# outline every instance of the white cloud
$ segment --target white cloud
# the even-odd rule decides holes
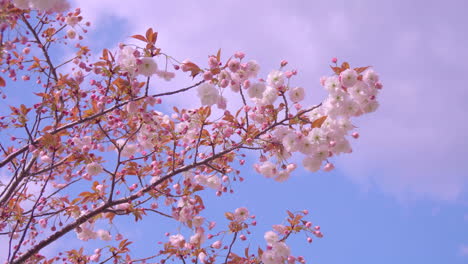
[[[117,17],[126,21],[129,30],[128,35],[143,32],[151,26],[160,32],[159,45],[169,53],[177,55],[179,59],[189,58],[204,64],[208,54],[213,54],[220,46],[225,54],[231,54],[238,49],[246,51],[248,56],[256,58],[263,66],[263,74],[276,66],[281,59],[288,59],[301,73],[296,82],[302,85],[314,95],[308,97],[308,102],[315,103],[323,94],[318,85],[318,77],[327,71],[329,57],[339,55],[369,64],[376,65],[385,86],[381,96],[381,107],[376,113],[357,122],[362,138],[354,142],[355,152],[339,161],[346,175],[363,186],[368,187],[376,185],[382,190],[402,199],[425,198],[456,201],[466,189],[468,168],[461,158],[468,155],[466,137],[460,133],[468,128],[463,121],[466,108],[462,98],[466,98],[467,93],[462,84],[468,81],[464,76],[453,77],[444,65],[458,65],[456,59],[462,43],[453,30],[446,31],[447,25],[436,27],[425,21],[424,25],[415,22],[411,13],[400,13],[390,5],[377,15],[372,12],[375,2],[363,1],[356,5],[340,5],[336,3],[314,4],[313,10],[308,3],[285,5],[278,1],[262,1],[249,3],[248,8],[236,1],[209,2],[205,1],[156,4],[152,1],[118,2],[108,0],[94,1],[80,1],[84,14],[91,18],[94,24]],[[177,89],[191,82],[187,79],[169,84],[155,81],[155,90]],[[192,106],[198,105],[196,100],[184,100]],[[179,98],[165,100],[169,104],[178,102]],[[436,34],[432,34],[431,28],[437,29]]]
[[[459,254],[462,256],[468,256],[468,245],[464,244],[462,244],[461,246],[460,244],[459,250]]]

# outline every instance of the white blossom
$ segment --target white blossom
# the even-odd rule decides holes
[[[217,103],[218,99],[219,95],[220,96],[218,91],[213,84],[208,83],[204,83],[199,86],[197,91],[199,96],[201,100],[202,105],[213,105]]]
[[[158,68],[156,63],[153,58],[147,57],[145,57],[141,59],[141,64],[138,65],[138,73],[144,76],[149,77],[157,73]]]

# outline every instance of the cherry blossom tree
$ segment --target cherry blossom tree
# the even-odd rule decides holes
[[[378,108],[377,95],[382,86],[376,73],[369,67],[352,68],[347,62],[339,64],[333,58],[330,76],[320,78],[320,83],[329,94],[321,103],[306,107],[302,105],[308,88],[294,85],[297,71],[288,69],[288,62],[283,61],[266,76],[259,76],[260,64],[240,52],[225,57],[220,50],[205,62],[182,61],[166,53],[157,43],[158,33],[150,28],[145,33],[132,36],[133,44],[120,44],[118,48],[93,53],[82,41],[90,25],[81,15],[79,8],[72,10],[67,0],[0,0],[0,85],[3,104],[10,106],[0,113],[2,177],[0,183],[0,238],[4,238],[7,263],[199,263],[306,263],[303,257],[293,256],[287,242],[292,234],[305,233],[309,242],[315,237],[323,237],[319,227],[306,220],[307,211],[287,212],[285,221],[264,234],[265,243],[256,248],[247,247],[239,252],[235,244],[251,236],[251,227],[257,224],[254,214],[243,206],[223,213],[227,223],[217,223],[203,217],[204,203],[203,192],[212,192],[218,196],[227,195],[245,178],[240,169],[247,159],[255,160],[255,167],[249,169],[278,182],[287,181],[297,167],[296,161],[310,172],[334,170],[333,156],[352,152],[349,139],[359,137],[350,119],[374,111]],[[120,219],[132,219],[136,222],[148,217],[169,219],[183,227],[178,231],[168,230],[166,237],[158,238],[161,250],[136,257],[130,250],[130,245],[135,242],[110,227],[118,225]],[[45,256],[42,252],[54,242],[70,238],[89,243],[95,240],[104,240],[106,246],[95,248],[84,246]],[[167,92],[154,92],[151,80],[159,78],[169,83],[176,78],[192,78],[194,84]],[[187,110],[183,105],[171,106],[165,104],[165,98],[182,96],[193,89],[199,97],[198,107]],[[22,102],[8,98],[6,91],[22,85],[28,93]],[[56,48],[66,45],[73,47],[74,53],[62,62]]]

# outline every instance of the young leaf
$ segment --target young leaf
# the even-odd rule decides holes
[[[147,40],[144,36],[140,35],[134,35],[130,37],[140,40],[144,42],[147,42]]]
[[[332,70],[333,70],[335,74],[339,75],[342,71],[340,67],[338,67],[330,66]]]
[[[355,68],[353,69],[359,74],[363,72],[369,68],[371,67],[369,66],[365,67],[361,67]]]
[[[327,116],[322,116],[324,117],[321,117],[312,122],[312,128],[320,128],[324,122],[326,120]]]
[[[146,33],[146,39],[149,41],[147,42],[152,42],[153,33],[153,29],[151,28],[149,28]]]
[[[221,60],[220,57],[221,59],[221,48],[220,48],[217,53],[217,56],[216,57],[218,62],[222,61]]]
[[[342,71],[343,71],[350,68],[350,66],[348,62],[343,62],[341,66]]]

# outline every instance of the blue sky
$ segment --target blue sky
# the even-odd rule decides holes
[[[235,194],[219,198],[208,192],[205,216],[215,219],[222,219],[224,212],[245,205],[257,216],[258,223],[250,244],[264,245],[263,233],[284,219],[286,209],[295,210],[309,209],[312,223],[321,225],[325,236],[309,245],[301,235],[289,243],[295,255],[303,255],[312,263],[336,264],[341,263],[424,263],[428,264],[451,263],[468,263],[468,141],[466,136],[468,107],[465,101],[468,95],[467,84],[468,34],[466,30],[468,3],[460,1],[351,1],[179,1],[172,3],[145,0],[139,1],[79,0],[84,15],[92,22],[92,30],[87,38],[94,51],[104,47],[116,47],[119,42],[129,41],[128,36],[144,32],[150,26],[159,32],[159,46],[168,53],[182,60],[187,58],[204,65],[207,56],[222,48],[225,55],[241,50],[261,64],[263,76],[285,59],[301,73],[294,82],[308,89],[307,103],[316,105],[325,95],[319,85],[319,76],[331,74],[328,66],[332,57],[348,61],[354,66],[373,65],[385,85],[380,97],[381,107],[376,112],[355,121],[361,138],[352,141],[354,153],[334,159],[337,169],[332,172],[312,174],[299,169],[288,182],[280,184],[264,178],[253,171],[250,163],[242,170],[247,182],[235,186]],[[161,235],[167,230],[177,232],[177,225],[159,218],[150,218],[136,228],[129,225],[122,227],[121,232],[129,232],[140,244],[134,251],[144,252],[156,248],[156,241],[165,240]],[[182,78],[169,86],[161,80],[153,83],[154,89],[174,89],[191,82]],[[183,102],[189,107],[197,106],[197,102]],[[176,104],[180,97],[166,102]]]
[[[468,142],[466,135],[467,122],[466,87],[467,34],[465,29],[468,19],[462,14],[468,5],[463,1],[372,1],[179,1],[170,4],[147,1],[132,2],[128,1],[81,1],[84,13],[96,24],[101,36],[117,42],[126,41],[125,36],[143,32],[150,26],[160,32],[159,45],[167,52],[181,59],[188,58],[204,64],[206,56],[221,48],[228,54],[241,50],[261,63],[263,74],[276,67],[281,59],[287,59],[300,73],[297,83],[309,89],[308,103],[315,104],[325,95],[318,85],[319,76],[330,74],[328,66],[331,57],[337,57],[358,66],[371,65],[379,72],[385,86],[380,96],[381,107],[377,112],[355,121],[362,138],[353,141],[354,153],[336,159],[337,168],[334,172],[312,174],[299,169],[287,183],[278,184],[256,174],[247,166],[244,172],[248,181],[237,186],[236,195],[218,199],[212,194],[209,204],[214,204],[206,213],[218,218],[225,209],[246,205],[258,216],[257,243],[263,243],[262,233],[284,218],[285,209],[299,210],[308,209],[313,222],[321,225],[326,236],[309,246],[301,236],[292,245],[294,254],[306,256],[313,263],[468,263],[468,209],[467,196]],[[159,89],[166,89],[162,83],[154,85]]]

